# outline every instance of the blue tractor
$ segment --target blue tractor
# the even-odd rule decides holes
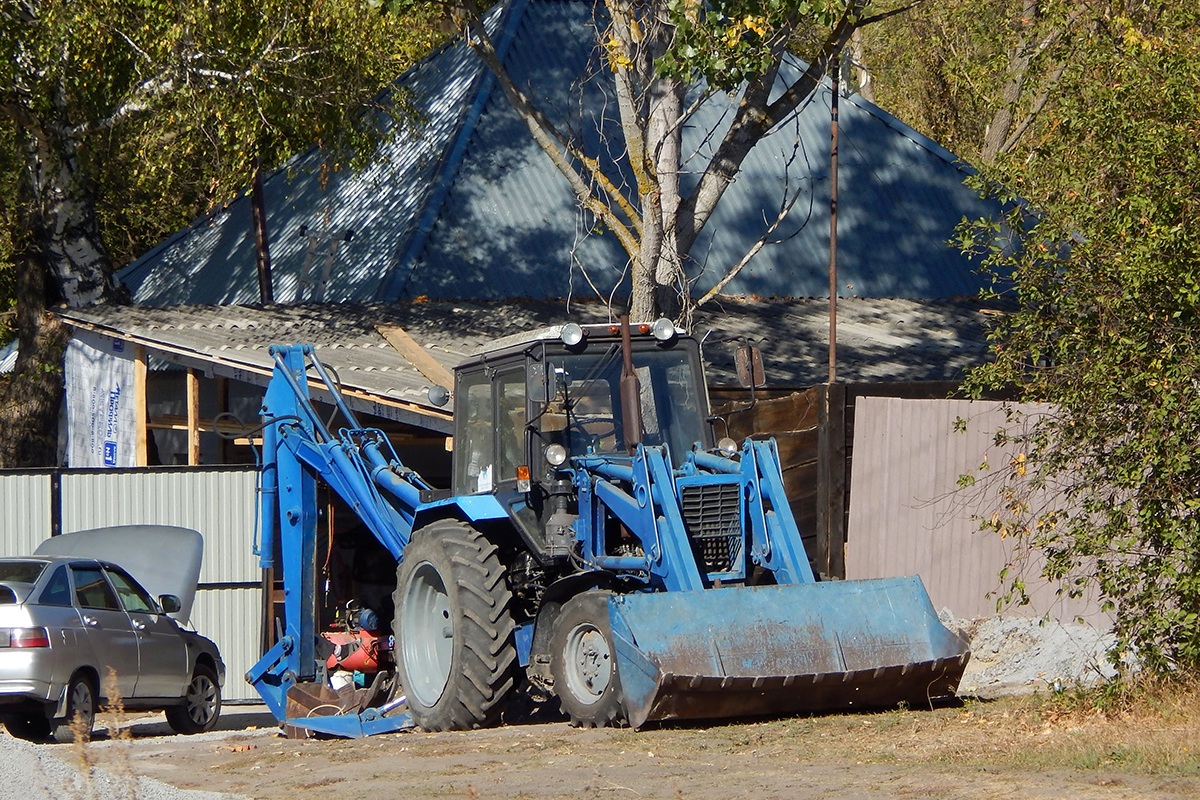
[[[965,641],[941,625],[918,577],[856,581],[816,581],[784,492],[780,462],[774,440],[715,441],[698,342],[664,319],[654,324],[580,326],[571,323],[496,342],[455,369],[452,474],[449,490],[436,488],[398,458],[382,431],[360,427],[331,374],[307,345],[272,347],[275,369],[263,403],[260,558],[283,573],[284,615],[277,643],[247,675],[279,720],[294,729],[352,736],[416,725],[429,730],[467,729],[496,724],[518,697],[554,698],[576,726],[641,726],[650,721],[733,717],[927,703],[953,694],[969,656]],[[391,608],[379,622],[373,671],[339,692],[331,675],[339,665],[315,618],[318,481],[329,486],[367,527],[396,566]],[[336,430],[313,407],[312,387],[342,418]]]

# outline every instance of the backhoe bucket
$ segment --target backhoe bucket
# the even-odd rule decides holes
[[[629,723],[636,728],[651,720],[704,719],[894,706],[899,704],[928,705],[931,699],[953,695],[969,658],[967,643],[940,623],[919,577],[775,586],[719,588],[702,591],[610,595],[609,606],[617,669]]]

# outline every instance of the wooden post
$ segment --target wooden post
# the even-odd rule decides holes
[[[251,189],[252,219],[255,238],[256,258],[256,269],[259,291],[259,301],[266,306],[274,302],[272,277],[269,253],[269,240],[260,160],[257,155],[253,159]]]
[[[834,383],[821,387],[817,475],[817,571],[828,577],[845,578],[845,529],[847,456],[845,419],[846,405],[845,385]]]
[[[217,411],[217,419],[229,411],[229,392],[230,382],[228,378],[223,376],[216,376],[215,380]],[[225,436],[221,436],[219,442],[218,461],[222,464],[228,463],[229,455],[229,441]],[[219,431],[214,424],[214,430]]]
[[[188,464],[192,466],[200,465],[199,412],[199,379],[195,369],[188,369],[186,374],[187,440]]]
[[[828,276],[829,280],[829,308],[828,384],[834,384],[837,380],[837,327],[838,285],[837,271],[838,241],[838,174],[839,116],[840,77],[839,72],[840,48],[832,62],[832,81],[830,143],[830,182],[829,211],[830,215]]]
[[[141,467],[148,466],[148,443],[149,439],[148,422],[148,376],[146,352],[143,345],[135,345],[133,349],[134,361],[134,394],[135,424],[135,465]]]

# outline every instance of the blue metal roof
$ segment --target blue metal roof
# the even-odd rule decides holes
[[[599,233],[476,56],[460,41],[431,56],[397,81],[408,92],[422,122],[381,147],[377,157],[362,172],[339,172],[322,179],[320,152],[303,155],[264,181],[276,302],[362,302],[412,299],[592,298],[609,293],[626,275],[626,258],[611,233]],[[995,212],[961,183],[968,171],[951,153],[859,97],[848,97],[839,106],[839,296],[931,299],[975,296],[983,286],[968,260],[946,245],[960,219]],[[803,193],[774,239],[725,289],[727,295],[750,297],[827,297],[830,88],[826,85],[799,112],[756,146],[694,249],[689,271],[698,292],[707,289],[755,242],[778,209],[783,183]],[[596,52],[592,4],[570,0],[512,0],[491,19],[505,63],[515,81],[548,110],[555,123],[581,133],[586,150],[607,164],[610,176],[622,178],[615,103],[606,66]],[[249,199],[242,196],[166,241],[117,274],[139,305],[255,303],[257,284]],[[718,94],[701,108],[687,130],[684,152],[695,152],[697,173],[706,150],[705,133],[726,123],[735,97]],[[351,233],[330,259],[333,239]]]

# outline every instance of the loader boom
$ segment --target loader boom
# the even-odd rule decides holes
[[[456,369],[452,488],[441,492],[399,460],[382,431],[361,427],[328,371],[308,346],[272,347],[276,370],[264,398],[260,557],[264,568],[278,564],[284,583],[284,635],[247,676],[276,716],[288,727],[356,736],[415,723],[427,729],[458,729],[494,724],[517,691],[555,698],[575,725],[641,725],[651,720],[740,716],[920,702],[953,693],[969,655],[963,641],[940,625],[918,578],[818,583],[784,492],[779,456],[773,439],[713,444],[699,345],[670,325],[560,327],[500,341]],[[319,482],[331,488],[396,563],[390,608],[369,610],[396,644],[371,663],[374,674],[348,676],[350,660],[324,652],[347,639],[316,630],[316,487]],[[310,383],[343,424],[332,431],[314,406]],[[361,641],[383,641],[373,629]]]

